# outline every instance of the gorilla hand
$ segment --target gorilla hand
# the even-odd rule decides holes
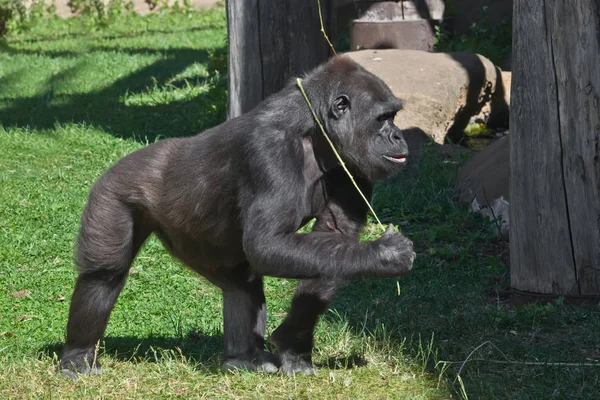
[[[411,270],[417,254],[413,250],[413,244],[411,240],[407,238],[400,232],[395,232],[392,224],[389,224],[383,236],[371,243],[375,246],[380,265],[376,276],[385,277],[392,277],[401,275]]]

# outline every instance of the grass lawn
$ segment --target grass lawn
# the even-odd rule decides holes
[[[155,238],[149,241],[137,259],[111,318],[101,352],[103,375],[83,377],[76,383],[54,373],[65,330],[70,297],[76,277],[72,257],[80,213],[92,182],[117,159],[147,143],[167,136],[192,135],[225,119],[226,92],[224,62],[226,23],[222,9],[190,14],[171,13],[146,17],[122,17],[109,27],[89,31],[84,21],[46,21],[26,34],[9,36],[0,46],[0,398],[224,398],[441,399],[466,397],[473,399],[597,399],[600,386],[600,305],[573,307],[558,302],[514,308],[505,302],[508,285],[507,246],[492,241],[488,224],[466,213],[466,206],[456,201],[451,187],[459,160],[442,159],[434,147],[427,147],[419,174],[406,174],[377,188],[373,205],[381,217],[398,225],[414,240],[418,255],[413,272],[397,280],[360,280],[345,286],[317,327],[314,361],[321,366],[316,377],[267,376],[254,373],[223,374],[218,370],[222,337],[221,292],[171,259]],[[294,281],[266,279],[270,331],[283,319],[293,292]],[[377,237],[376,225],[368,226],[365,237]]]

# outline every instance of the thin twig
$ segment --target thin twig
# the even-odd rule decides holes
[[[565,367],[600,367],[600,362],[594,363],[583,363],[561,362],[537,362],[521,361],[499,360],[493,360],[478,358],[474,358],[467,361],[469,362],[483,362],[496,364],[513,365],[536,366],[542,366]],[[448,361],[441,360],[437,363],[450,365],[453,364],[464,364],[466,361]]]
[[[327,35],[325,31],[324,26],[321,9],[321,5],[320,0],[317,0],[318,4],[319,18],[320,19],[321,31],[332,50],[335,56],[337,53],[333,45]]]
[[[297,78],[297,84],[304,97],[304,98],[307,103],[310,110],[322,133],[326,139],[337,158],[342,167],[361,196],[368,207],[370,211],[377,221],[384,232],[385,228],[377,216],[370,203],[357,184],[354,179],[352,175],[345,165],[341,157],[337,151],[334,145],[330,139],[315,112],[310,101],[307,96],[303,88],[301,78]]]
[[[486,341],[475,348],[467,357],[464,361],[460,368],[458,372],[458,376],[461,373],[464,367],[474,353],[485,345],[490,345],[496,349],[504,356],[507,361],[508,357],[496,346],[490,341]]]
[[[449,365],[454,364],[461,364],[455,380],[459,378],[461,373],[468,362],[479,361],[494,364],[512,365],[535,366],[543,366],[566,367],[600,367],[600,362],[594,363],[580,363],[558,362],[540,362],[518,361],[512,361],[495,345],[491,341],[486,341],[478,346],[473,350],[471,352],[464,361],[445,361],[441,360],[436,363],[439,364]],[[506,360],[503,360],[470,359],[474,354],[485,345],[489,345],[496,349]]]

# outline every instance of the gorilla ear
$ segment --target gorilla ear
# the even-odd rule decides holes
[[[339,95],[333,102],[331,106],[331,113],[335,119],[340,119],[346,112],[350,107],[350,99],[345,95]]]

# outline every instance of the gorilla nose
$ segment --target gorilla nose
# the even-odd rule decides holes
[[[398,129],[398,130],[393,133],[392,135],[392,139],[395,140],[402,140],[403,138],[403,136],[402,131]]]

